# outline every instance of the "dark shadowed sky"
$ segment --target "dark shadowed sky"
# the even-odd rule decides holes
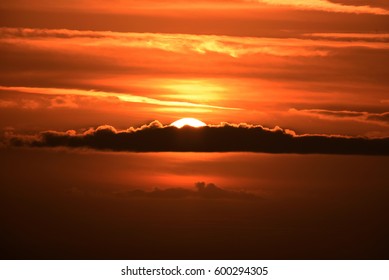
[[[72,152],[61,150],[33,149],[14,149],[1,152],[1,170],[2,186],[1,205],[7,211],[2,211],[2,234],[7,242],[2,243],[1,258],[78,259],[177,259],[181,258],[204,259],[386,259],[388,250],[386,239],[388,232],[386,220],[389,177],[387,171],[388,157],[309,155],[281,155],[238,153],[223,154],[217,153],[143,153]],[[201,193],[195,186],[196,182],[213,183],[218,191]]]

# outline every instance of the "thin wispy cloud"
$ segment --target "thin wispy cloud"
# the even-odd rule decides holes
[[[359,40],[384,42],[388,42],[389,40],[389,34],[385,33],[310,33],[306,34],[302,34],[307,37],[320,38],[332,39],[343,40]]]
[[[251,193],[247,192],[226,190],[217,186],[213,183],[197,182],[195,185],[195,189],[193,190],[185,188],[177,188],[159,189],[157,188],[152,191],[146,191],[138,189],[130,191],[115,193],[121,197],[136,198],[142,198],[165,199],[182,199],[187,198],[210,199],[222,199],[245,200],[260,200],[261,198]]]
[[[324,119],[333,120],[348,120],[362,122],[371,122],[386,126],[389,126],[389,112],[377,113],[366,112],[352,111],[342,110],[342,111],[319,109],[304,109],[298,110],[293,108],[288,111],[295,114],[300,114]]]
[[[15,91],[23,93],[36,94],[51,95],[60,96],[58,95],[69,96],[84,96],[100,98],[116,98],[123,102],[138,103],[142,103],[162,106],[175,107],[179,107],[183,108],[187,107],[191,108],[210,109],[235,110],[240,110],[240,108],[236,108],[216,106],[204,104],[190,103],[192,102],[174,101],[160,100],[152,98],[122,93],[100,91],[90,90],[72,89],[56,88],[46,88],[24,87],[14,87],[0,86],[0,90],[7,91]]]
[[[116,32],[106,31],[86,31],[62,29],[41,29],[19,28],[0,28],[0,42],[4,42],[16,44],[24,44],[26,43],[44,48],[59,48],[75,46],[84,47],[102,47],[106,46],[115,47],[121,47],[137,49],[154,49],[178,53],[194,53],[201,54],[214,53],[226,55],[236,58],[247,55],[260,54],[264,54],[276,56],[295,56],[299,57],[322,56],[326,56],[331,49],[358,47],[374,49],[389,49],[389,44],[382,42],[371,42],[370,40],[340,41],[327,40],[324,36],[322,40],[316,40],[296,38],[274,38],[207,35],[177,34],[149,33]]]
[[[389,11],[382,8],[372,7],[368,5],[348,5],[339,3],[335,3],[330,1],[324,0],[248,0],[276,6],[286,7],[305,10],[314,10],[330,12],[346,13],[359,14],[368,14],[385,15],[389,15]]]

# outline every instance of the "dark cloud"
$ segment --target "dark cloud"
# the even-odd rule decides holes
[[[36,135],[27,135],[7,134],[2,141],[11,146],[89,148],[99,150],[146,152],[172,151],[179,152],[230,152],[241,151],[270,153],[329,154],[389,155],[389,138],[369,138],[326,135],[296,135],[293,131],[277,127],[273,129],[266,128],[258,125],[238,124],[231,124],[225,123],[196,128],[186,126],[180,129],[170,126],[164,126],[159,121],[154,121],[139,128],[130,128],[126,130],[118,130],[108,125],[100,126],[95,129],[90,129],[82,133],[71,130],[66,132],[48,131],[42,132]]]
[[[246,192],[240,192],[225,190],[219,187],[212,183],[198,182],[194,184],[197,190],[181,188],[155,189],[149,192],[139,189],[123,193],[117,193],[121,196],[125,196],[133,198],[160,198],[167,199],[190,198],[195,198],[218,199],[234,199],[255,200],[260,198],[253,194]]]

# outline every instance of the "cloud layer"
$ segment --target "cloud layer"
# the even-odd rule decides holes
[[[381,34],[374,37],[370,34],[351,34],[347,36],[328,33],[320,34],[321,33],[307,34],[301,38],[277,38],[230,36],[179,34],[149,33],[120,32],[104,31],[89,31],[62,29],[42,29],[20,28],[12,28],[0,27],[0,42],[17,44],[28,43],[32,45],[41,47],[62,48],[65,42],[69,46],[94,47],[100,47],[109,46],[131,48],[155,49],[169,52],[182,53],[196,53],[200,54],[215,53],[226,55],[236,58],[246,55],[259,54],[264,54],[278,56],[326,56],[331,49],[358,47],[373,49],[388,49],[389,45],[382,42],[370,42],[371,38],[387,39],[388,34]],[[332,37],[339,39],[343,39],[346,41],[335,41],[323,40]],[[308,40],[305,36],[311,36],[316,38],[316,40]],[[359,40],[349,41],[350,38]]]
[[[292,108],[294,109],[290,109],[290,112],[304,115],[313,116],[320,118],[332,120],[346,119],[361,122],[374,122],[384,126],[389,126],[389,112],[377,113],[366,112],[352,111],[340,111],[320,109],[305,109],[299,110]]]
[[[235,110],[239,110],[239,108],[230,108],[218,106],[214,106],[205,104],[200,104],[188,102],[176,101],[167,101],[150,98],[142,96],[138,96],[130,94],[123,93],[109,92],[90,90],[68,89],[52,88],[43,88],[21,87],[6,87],[0,85],[0,91],[13,91],[32,94],[53,95],[57,96],[57,100],[53,102],[56,107],[63,105],[63,100],[58,102],[58,97],[68,98],[72,96],[85,96],[101,98],[116,98],[123,102],[137,103],[141,103],[157,105],[161,106],[184,107],[206,108],[219,109]],[[15,102],[14,104],[0,100],[0,107],[10,107],[13,105],[20,105]]]
[[[349,5],[345,4],[335,3],[331,1],[323,0],[255,0],[255,1],[272,5],[290,7],[298,9],[307,10],[314,10],[330,12],[348,13],[363,14],[363,13],[381,15],[388,15],[389,11],[385,9],[373,7],[366,5]]]
[[[177,188],[159,189],[157,188],[150,192],[139,189],[122,193],[118,193],[121,197],[125,196],[131,198],[147,198],[168,199],[191,198],[218,199],[227,199],[250,200],[256,200],[260,198],[252,193],[244,192],[239,192],[235,191],[225,190],[219,187],[212,183],[205,184],[204,182],[196,182],[195,186],[197,190],[193,190],[184,188]]]
[[[87,148],[99,150],[142,152],[162,152],[166,151],[183,152],[235,152],[239,151],[271,153],[330,154],[385,155],[389,155],[389,138],[370,138],[335,136],[319,135],[296,135],[293,131],[277,127],[273,129],[266,128],[258,125],[238,124],[239,125],[225,123],[196,128],[186,126],[180,129],[170,126],[165,126],[156,120],[139,128],[130,128],[126,130],[118,130],[108,125],[100,126],[95,129],[90,129],[82,133],[72,130],[65,132],[50,131],[42,132],[36,135],[16,135],[12,133],[8,133],[3,140],[6,145],[36,147],[54,147]]]
[[[331,13],[290,7],[278,6],[283,3],[301,3],[297,1],[274,1],[271,5],[246,1],[247,6],[261,6],[256,10],[223,10],[227,4],[243,3],[238,0],[204,2],[213,3],[216,9],[209,11],[189,9],[185,1],[152,1],[150,6],[138,1],[122,1],[133,14],[125,16],[118,14],[97,14],[88,9],[95,5],[84,5],[88,10],[81,13],[64,9],[64,5],[82,7],[80,2],[59,1],[48,5],[62,11],[54,13],[45,3],[19,6],[30,9],[4,13],[3,25],[0,29],[0,108],[0,127],[13,127],[18,131],[40,132],[49,129],[61,131],[71,128],[86,128],[106,123],[121,128],[137,125],[156,119],[166,123],[189,116],[201,119],[207,123],[232,122],[261,123],[268,127],[292,127],[302,134],[339,134],[353,136],[389,136],[387,115],[369,115],[389,112],[387,100],[389,68],[385,67],[389,58],[389,34],[387,16],[349,13]],[[332,118],[305,112],[291,112],[289,108],[368,112],[369,118],[361,116]],[[372,4],[365,0],[336,0],[338,6],[372,6],[386,10],[388,5],[379,0]],[[169,8],[169,3],[186,9],[180,13]],[[151,11],[158,3],[165,11]],[[137,4],[145,14],[133,10]],[[310,4],[330,1],[303,1]],[[15,1],[3,5],[9,7],[16,5]]]

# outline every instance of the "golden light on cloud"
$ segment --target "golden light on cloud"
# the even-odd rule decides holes
[[[0,85],[0,91],[14,91],[33,94],[53,95],[60,96],[58,95],[77,96],[86,96],[100,98],[118,98],[116,99],[123,102],[136,103],[141,103],[161,106],[172,107],[188,108],[213,109],[236,110],[241,110],[238,108],[233,108],[203,104],[182,101],[168,100],[161,100],[153,98],[148,97],[122,93],[100,91],[90,90],[70,89],[60,88],[46,88],[24,87],[9,87]]]
[[[181,128],[185,126],[198,127],[202,127],[207,125],[203,122],[197,119],[193,118],[182,118],[172,123],[171,126],[174,126],[178,128]]]

